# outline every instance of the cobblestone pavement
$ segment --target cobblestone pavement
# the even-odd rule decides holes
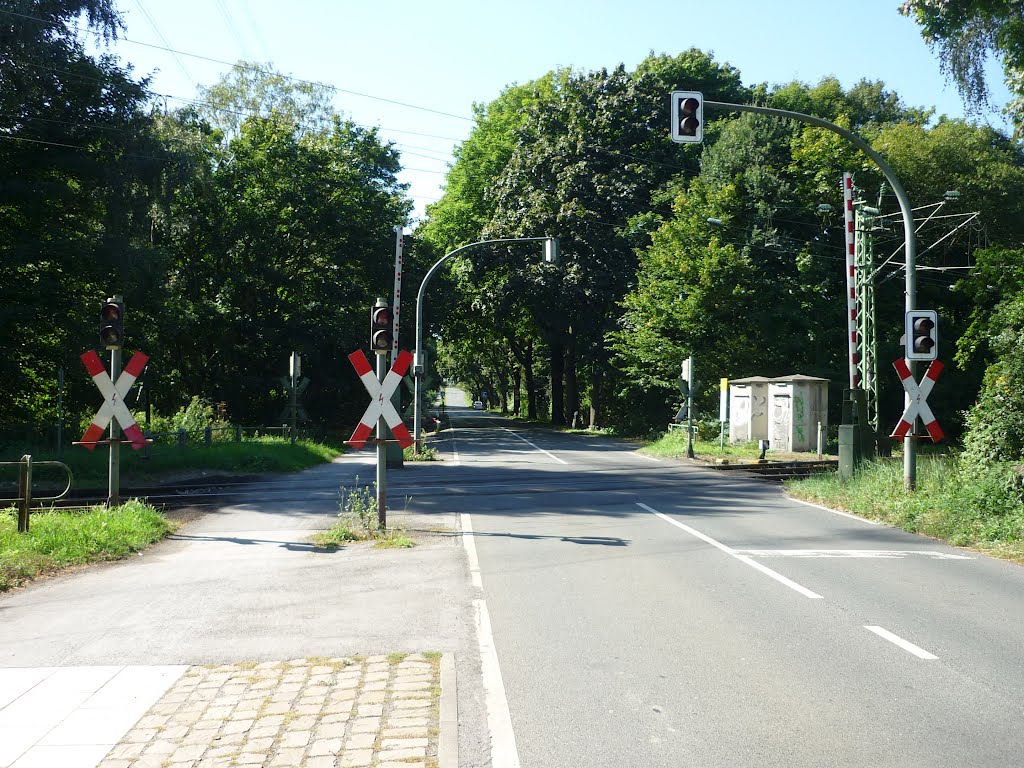
[[[214,666],[191,666],[101,762],[99,768],[225,768],[233,765],[248,768],[438,768],[441,654],[393,654],[386,656],[299,659],[282,662],[244,662]]]

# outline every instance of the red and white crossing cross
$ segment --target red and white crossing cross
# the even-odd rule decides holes
[[[909,401],[899,423],[891,435],[892,439],[903,439],[909,435],[916,417],[920,415],[926,429],[934,442],[939,443],[945,435],[926,401],[944,366],[939,360],[933,360],[919,385],[913,378],[909,367],[904,359],[899,359],[893,364],[909,397]]]
[[[383,416],[402,449],[411,445],[415,442],[391,401],[392,395],[408,369],[412,360],[412,355],[407,351],[402,350],[382,382],[377,380],[365,355],[361,349],[347,356],[371,397],[371,402],[348,442],[358,449],[364,446],[379,418]]]
[[[95,351],[90,351],[80,356],[87,370],[104,398],[104,402],[80,441],[88,450],[93,450],[110,422],[112,416],[117,418],[118,423],[131,442],[133,448],[137,450],[146,444],[145,437],[123,401],[148,361],[148,356],[140,352],[136,353],[129,361],[114,384],[99,357]]]

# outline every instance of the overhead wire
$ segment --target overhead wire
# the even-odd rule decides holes
[[[170,51],[170,43],[163,34],[153,17],[145,7],[141,0],[135,0],[136,4],[146,18],[153,30]],[[180,57],[177,53],[172,51],[172,55],[174,59],[181,71],[194,88],[198,87],[196,82],[191,76]]]
[[[344,88],[328,83],[287,75],[255,65],[245,64],[244,69],[261,74],[278,75],[289,81],[325,88],[337,92],[426,112],[469,122],[475,122],[474,118],[468,117],[384,97]],[[212,57],[136,40],[121,36],[118,40],[141,46],[164,51],[233,68],[241,64],[238,62],[230,62]],[[53,26],[64,26],[59,23],[0,8],[0,13],[26,19]],[[86,32],[87,30],[75,27],[79,31]]]

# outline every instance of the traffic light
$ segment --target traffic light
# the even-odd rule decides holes
[[[379,299],[371,311],[371,318],[370,345],[372,350],[377,353],[385,353],[391,351],[393,340],[393,316],[392,309]]]
[[[101,305],[99,332],[101,342],[104,347],[109,349],[122,347],[124,339],[124,306],[123,302],[108,300]]]
[[[702,143],[703,125],[703,95],[699,92],[678,91],[672,93],[672,124],[671,137],[673,141],[681,143]]]
[[[937,312],[933,310],[914,310],[906,313],[905,328],[906,360],[923,360],[927,361],[936,360],[938,356],[937,342],[938,338]]]

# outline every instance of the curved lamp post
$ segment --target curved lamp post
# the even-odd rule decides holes
[[[415,346],[413,372],[414,380],[414,452],[420,453],[421,427],[421,380],[423,376],[422,337],[422,312],[424,292],[429,281],[442,264],[460,252],[476,246],[492,244],[539,241],[544,241],[544,262],[557,264],[559,260],[559,238],[549,237],[519,237],[477,241],[460,247],[448,253],[432,265],[424,277],[418,290],[416,304]]]

